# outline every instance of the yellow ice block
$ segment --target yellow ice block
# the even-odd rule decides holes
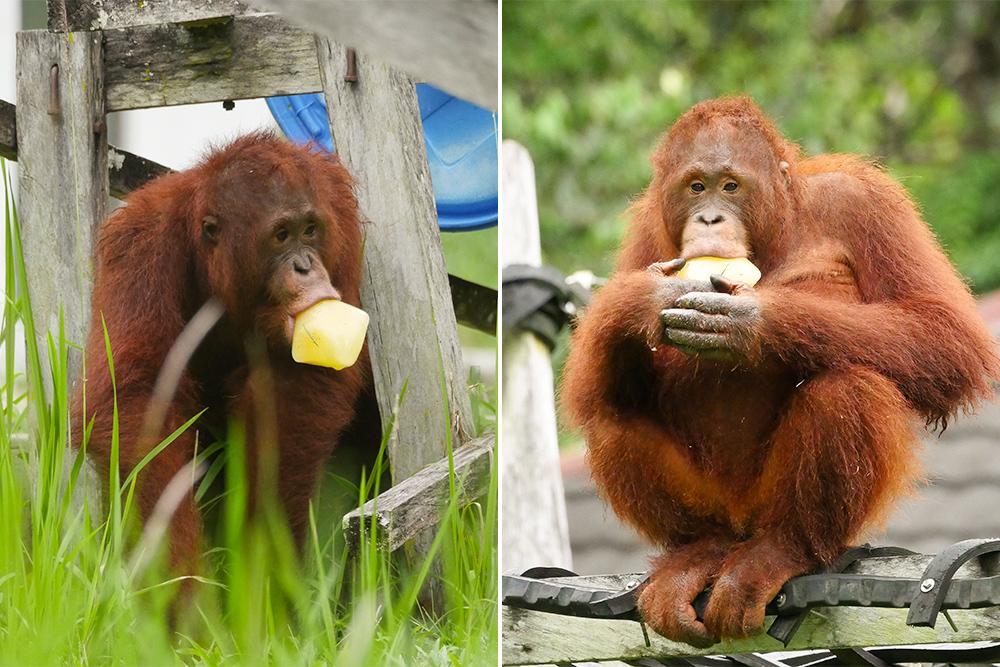
[[[292,356],[296,362],[332,368],[338,370],[351,366],[356,362],[363,345],[370,316],[364,311],[338,300],[325,300],[317,303],[299,314],[295,319],[292,343]]]
[[[762,274],[758,268],[746,258],[724,258],[707,256],[688,259],[684,267],[675,274],[679,277],[692,280],[708,280],[711,275],[719,275],[731,281],[741,283],[749,287],[754,286],[760,279]]]

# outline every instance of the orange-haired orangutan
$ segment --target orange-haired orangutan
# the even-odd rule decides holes
[[[86,383],[75,399],[73,425],[95,420],[87,449],[101,471],[107,472],[116,404],[120,431],[120,466],[123,477],[165,437],[206,407],[203,419],[223,429],[233,416],[245,423],[251,506],[260,480],[270,479],[287,515],[293,536],[301,542],[307,525],[308,504],[326,459],[352,418],[369,373],[366,356],[353,366],[340,371],[294,363],[290,350],[294,316],[321,300],[336,298],[359,305],[362,233],[351,177],[334,157],[314,153],[265,133],[250,134],[211,154],[193,169],[156,179],[134,193],[101,227],[97,246],[91,329],[86,350]],[[211,298],[220,304],[223,315],[182,370],[172,400],[158,407],[154,389],[169,352],[194,314]],[[143,519],[148,519],[168,484],[195,455],[196,438],[193,426],[151,460],[138,477],[137,503]],[[172,569],[188,575],[198,569],[201,552],[201,520],[188,483],[170,523],[169,552]],[[112,381],[104,343],[106,325],[116,374]],[[163,414],[150,433],[149,415],[158,408]]]
[[[854,156],[831,155],[803,158],[748,98],[725,98],[699,103],[676,121],[653,154],[653,182],[631,209],[632,217],[613,276],[583,316],[575,333],[563,385],[564,408],[586,436],[594,480],[617,514],[663,550],[638,603],[645,620],[662,635],[700,647],[753,633],[763,625],[765,606],[789,578],[830,562],[909,489],[918,475],[915,428],[919,419],[943,425],[952,414],[988,395],[999,368],[994,341],[978,317],[972,297],[901,186],[881,170]],[[752,289],[714,275],[708,283],[674,276],[690,257],[749,258],[764,275]],[[711,592],[702,623],[691,602],[706,587]]]

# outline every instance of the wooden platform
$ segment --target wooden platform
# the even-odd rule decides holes
[[[907,610],[854,607],[828,607],[811,611],[787,647],[763,633],[745,640],[724,642],[707,649],[699,649],[663,638],[649,631],[649,645],[638,622],[585,619],[506,607],[502,609],[502,664],[509,665],[561,664],[619,660],[663,659],[690,656],[743,654],[812,649],[845,649],[877,646],[949,643],[1000,640],[1000,607],[975,610],[955,610],[948,612],[958,628],[953,630],[942,613],[934,629],[906,626]],[[908,556],[865,559],[846,571],[850,573],[906,577],[919,577],[933,556]],[[972,560],[957,571],[956,578],[1000,575],[1000,565],[993,559]],[[622,574],[562,579],[620,591],[626,582],[640,574]]]

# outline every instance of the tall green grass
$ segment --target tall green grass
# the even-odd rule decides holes
[[[116,468],[96,472],[116,489],[104,503],[95,499],[95,482],[82,453],[68,446],[86,426],[69,423],[68,359],[71,349],[61,330],[40,338],[32,319],[16,211],[5,166],[0,162],[4,183],[5,252],[6,266],[2,329],[3,375],[0,384],[0,647],[0,665],[64,665],[79,664],[482,665],[495,664],[497,653],[497,485],[495,475],[483,502],[459,507],[454,489],[427,558],[409,565],[376,549],[376,535],[369,533],[355,558],[348,558],[339,527],[345,496],[354,507],[377,495],[384,468],[382,455],[357,480],[328,476],[323,485],[323,500],[314,504],[305,554],[300,559],[277,513],[265,511],[263,521],[245,522],[246,483],[238,460],[243,454],[238,429],[232,429],[227,442],[204,445],[197,499],[209,516],[219,516],[192,606],[172,624],[171,606],[178,583],[162,568],[161,540],[137,524],[134,502],[134,474],[120,480]],[[439,578],[444,601],[432,614],[421,603],[421,592],[430,577]],[[479,396],[475,408],[480,427],[496,419],[489,399]],[[19,373],[16,352],[21,327],[26,338],[24,369]],[[39,387],[51,386],[49,398]]]

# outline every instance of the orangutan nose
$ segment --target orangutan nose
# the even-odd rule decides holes
[[[726,221],[726,217],[721,211],[706,211],[698,214],[696,220],[701,223],[708,225],[717,224]]]
[[[307,255],[300,255],[293,258],[293,267],[297,274],[305,276],[310,274],[312,267],[312,259]]]

